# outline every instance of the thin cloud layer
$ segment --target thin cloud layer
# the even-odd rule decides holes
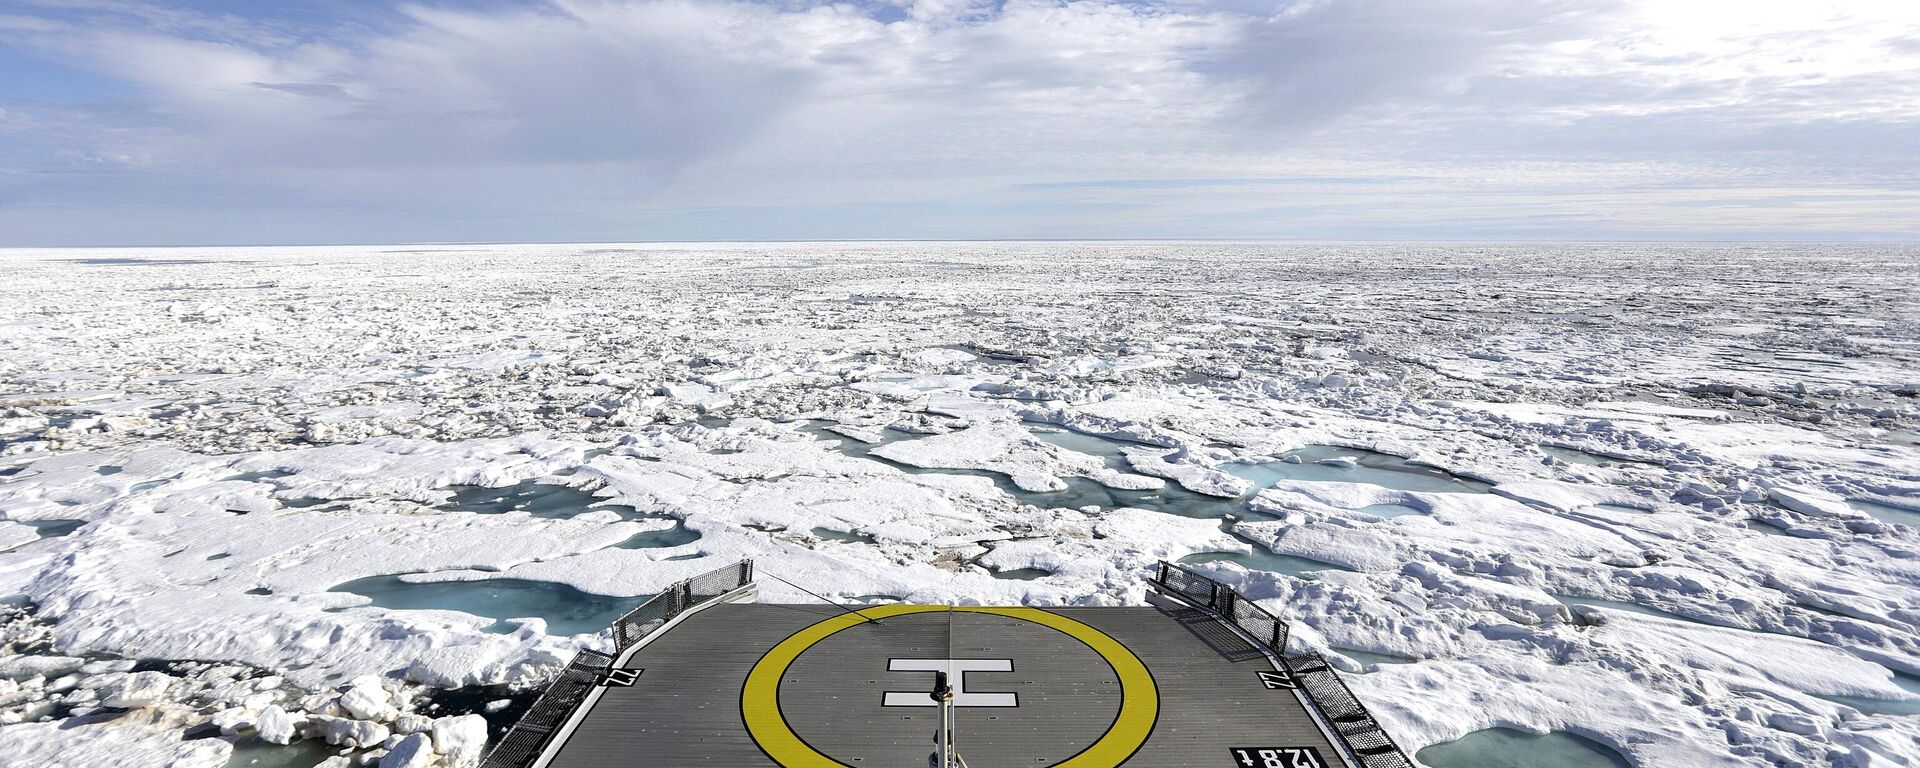
[[[1903,5],[1615,0],[1308,0],[1262,3],[929,0],[895,5],[782,5],[698,0],[557,0],[537,5],[399,5],[337,18],[294,4],[269,17],[211,13],[176,4],[58,0],[0,10],[0,63],[25,74],[0,77],[0,224],[12,244],[542,239],[1115,236],[1286,237],[1906,237],[1918,233],[1920,11]]]

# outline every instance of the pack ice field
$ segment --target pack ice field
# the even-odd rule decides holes
[[[766,604],[1021,606],[1063,610],[1147,606],[1146,573],[1162,559],[1208,575],[1292,625],[1291,650],[1323,654],[1405,750],[1424,765],[1725,766],[1920,764],[1920,248],[1876,245],[1304,245],[1104,242],[454,246],[0,251],[0,754],[23,765],[471,766],[578,650],[611,646],[607,622],[675,582],[744,559],[783,579],[758,585]]]

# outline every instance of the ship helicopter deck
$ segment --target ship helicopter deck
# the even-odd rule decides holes
[[[615,653],[584,652],[489,754],[485,768],[589,768],[698,765],[787,768],[914,766],[1118,768],[1386,768],[1412,765],[1318,655],[1286,656],[1286,625],[1215,581],[1176,565],[1160,563],[1150,581],[1155,590],[1145,606],[1114,607],[774,604],[756,602],[751,562],[682,582],[614,624]]]

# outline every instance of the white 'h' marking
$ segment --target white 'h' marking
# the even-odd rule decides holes
[[[1010,672],[1014,669],[1010,659],[897,659],[889,659],[888,670],[894,672],[947,672],[954,695],[953,705],[957,707],[1017,707],[1017,693],[970,693],[965,690],[965,676],[967,672]],[[937,706],[926,691],[907,692],[889,691],[884,694],[883,705],[890,707],[928,707]]]

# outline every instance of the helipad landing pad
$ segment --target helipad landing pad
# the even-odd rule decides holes
[[[1261,652],[1203,612],[1177,607],[1033,609],[890,605],[864,610],[877,624],[827,606],[723,604],[699,612],[642,648],[624,666],[641,671],[630,686],[607,687],[548,764],[571,768],[704,765],[803,768],[924,766],[933,750],[938,710],[927,696],[936,670],[947,671],[956,690],[957,749],[970,766],[1064,766],[1078,768],[1217,766],[1307,768],[1345,766],[1303,705]]]

